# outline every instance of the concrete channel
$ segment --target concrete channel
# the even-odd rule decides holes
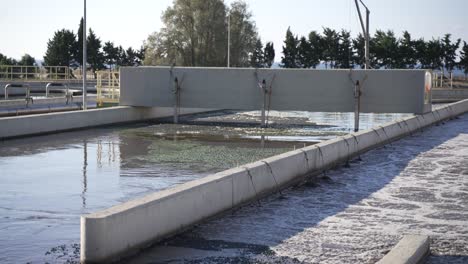
[[[406,118],[364,131],[351,134],[235,168],[218,173],[112,207],[108,209],[81,217],[81,262],[103,262],[118,259],[144,247],[187,229],[197,223],[277,191],[285,187],[302,180],[306,175],[317,174],[324,170],[351,159],[353,157],[369,150],[414,133],[426,127],[459,115],[468,111],[468,100],[447,105],[425,114]]]

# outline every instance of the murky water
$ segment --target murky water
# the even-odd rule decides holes
[[[325,173],[321,178],[284,191],[282,196],[274,195],[252,204],[196,227],[190,231],[168,240],[126,262],[133,263],[376,263],[406,234],[420,234],[431,236],[431,256],[427,263],[468,263],[468,113],[459,118],[431,128],[378,149],[371,151],[352,161],[350,167],[341,166]]]
[[[257,112],[247,112],[240,114],[232,112],[223,112],[184,118],[185,125],[151,124],[96,129],[0,142],[0,263],[51,262],[77,261],[79,254],[79,216],[101,209],[215,172],[348,133],[353,127],[353,114],[290,112],[286,113],[272,112],[269,117],[270,129],[261,129],[251,125],[259,120]],[[403,117],[403,115],[381,115],[363,114],[361,118],[361,128],[364,129]]]

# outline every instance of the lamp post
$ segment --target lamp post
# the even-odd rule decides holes
[[[357,0],[355,0],[355,3],[359,17],[364,36],[365,40],[365,69],[369,69],[370,67],[370,62],[369,57],[370,51],[369,53],[370,45],[370,37],[369,24],[369,20],[370,12],[368,8],[363,2],[362,0],[359,0],[360,3],[363,5],[366,10],[366,25],[364,25],[358,2],[359,1]]]
[[[83,29],[83,60],[82,71],[83,83],[82,100],[83,110],[87,110],[87,83],[86,78],[87,68],[86,63],[87,65],[87,46],[86,33],[87,29],[86,24],[86,0],[84,0],[84,8]]]

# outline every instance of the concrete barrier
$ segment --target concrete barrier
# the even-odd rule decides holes
[[[41,114],[28,116],[10,117],[6,117],[0,118],[0,139],[19,137],[66,131],[120,123],[134,122],[172,116],[173,112],[173,108],[155,107],[133,107],[122,106],[116,107],[79,111],[56,113]],[[209,111],[206,109],[193,109],[180,109],[181,114],[188,114]]]
[[[304,176],[318,173],[368,150],[400,138],[445,119],[459,115],[468,111],[468,100],[451,104],[420,116],[410,117],[365,131],[354,133],[317,144],[228,170],[115,206],[106,210],[87,215],[81,216],[81,262],[104,262],[114,260],[188,228],[195,224],[208,218],[261,197],[303,179]]]
[[[430,253],[430,242],[428,236],[410,235],[406,235],[399,242],[392,250],[379,261],[378,260],[377,264],[415,264],[424,263]]]
[[[431,94],[432,92],[432,98],[433,102],[444,103],[449,102],[453,102],[468,99],[468,89],[450,89],[434,88],[436,89],[432,89]]]

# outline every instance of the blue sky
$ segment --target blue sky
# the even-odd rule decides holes
[[[0,19],[0,52],[11,57],[18,58],[26,52],[41,60],[47,48],[47,40],[53,36],[54,31],[64,28],[76,31],[83,12],[83,0],[68,1],[60,0],[15,0],[13,1],[3,1]],[[273,41],[276,49],[276,61],[281,60],[281,46],[288,25],[296,35],[305,35],[312,30],[321,30],[323,25],[335,29],[350,29],[355,36],[360,30],[353,0],[247,0],[260,34],[263,41]],[[449,33],[468,42],[468,0],[364,0],[371,10],[371,33],[376,29],[391,29],[398,33],[406,29],[416,37],[423,37],[427,39]],[[130,46],[138,48],[150,33],[159,30],[162,26],[160,18],[163,11],[171,4],[173,0],[88,0],[88,24],[103,41],[111,41],[126,48]],[[225,0],[227,4],[233,0]]]

